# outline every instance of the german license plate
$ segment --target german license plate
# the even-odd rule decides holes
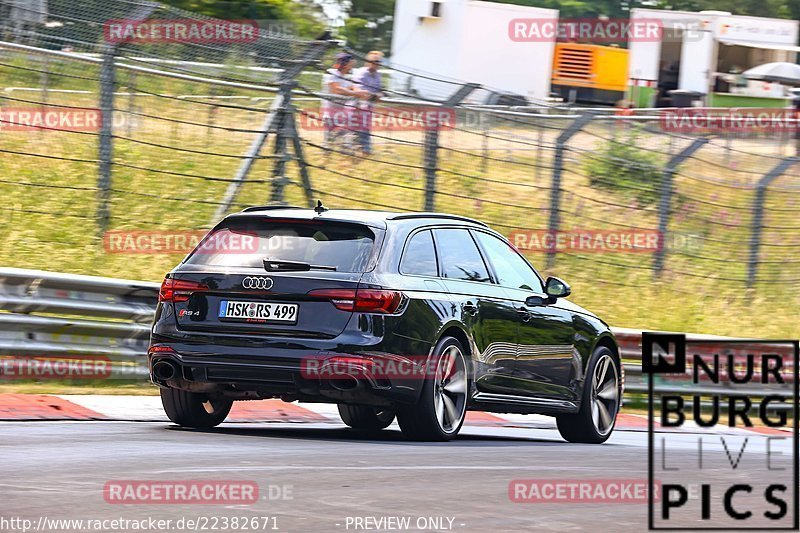
[[[299,308],[298,304],[292,304],[268,302],[254,302],[221,300],[218,317],[224,320],[241,320],[257,322],[271,322],[296,323],[299,312]]]

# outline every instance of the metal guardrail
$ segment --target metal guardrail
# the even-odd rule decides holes
[[[0,342],[0,358],[18,357],[99,356],[108,358],[112,365],[111,377],[143,379],[147,376],[146,357],[151,323],[153,319],[159,288],[158,283],[11,268],[0,268],[0,312]],[[633,329],[612,328],[618,341],[626,375],[626,391],[636,393],[647,392],[647,384],[642,375],[641,354],[642,331]],[[687,335],[687,341],[719,341],[708,346],[713,350],[730,338],[706,335]],[[757,397],[769,393],[754,385],[747,393]],[[684,388],[676,387],[675,392],[686,392]]]
[[[747,352],[770,353],[778,353],[783,355],[788,362],[785,369],[790,374],[797,363],[794,359],[794,349],[785,344],[776,344],[752,342],[746,343],[737,343],[735,349],[728,341],[741,339],[720,336],[693,334],[686,334],[687,345],[696,345],[693,351],[707,357],[717,352],[721,357],[726,354],[732,354],[737,365],[743,365],[746,361],[745,357]],[[648,389],[647,379],[642,373],[642,331],[625,328],[612,328],[618,343],[626,375],[625,390],[629,393],[647,393]],[[769,389],[756,382],[745,387],[738,386],[732,387],[730,382],[722,381],[718,384],[709,383],[705,386],[691,384],[692,394],[707,395],[724,393],[731,396],[746,396],[758,398],[777,393],[774,388]],[[669,380],[673,383],[659,383],[655,386],[659,392],[687,393],[687,387],[675,384],[676,380]],[[785,386],[786,394],[793,395],[793,382],[789,376]],[[696,343],[703,340],[702,344]]]
[[[156,283],[0,267],[0,310],[6,312],[0,314],[0,353],[4,356],[100,356],[111,360],[112,377],[134,377],[147,375],[145,360],[149,339],[150,324],[153,318],[159,287]]]

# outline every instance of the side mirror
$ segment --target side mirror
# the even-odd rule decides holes
[[[545,305],[549,305],[555,303],[558,298],[562,298],[571,295],[571,289],[569,285],[561,279],[553,277],[549,277],[546,282],[545,288],[546,298],[539,296],[531,296],[526,299],[525,304],[529,307],[533,307]]]
[[[546,281],[545,292],[550,298],[554,299],[568,297],[571,293],[571,287],[564,281],[555,277],[548,277]]]

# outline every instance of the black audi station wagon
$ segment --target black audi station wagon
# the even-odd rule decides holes
[[[360,210],[328,210],[319,203],[318,208],[252,207],[223,219],[188,257],[166,276],[161,288],[148,356],[151,378],[160,388],[163,405],[170,420],[182,426],[208,428],[222,423],[235,401],[275,398],[291,401],[336,403],[344,423],[361,431],[377,431],[396,420],[406,437],[418,440],[450,440],[460,431],[467,410],[555,416],[560,434],[570,442],[601,443],[610,437],[621,402],[623,379],[619,350],[609,327],[595,315],[568,301],[570,285],[555,277],[545,280],[505,238],[477,220],[440,213],[395,213]]]

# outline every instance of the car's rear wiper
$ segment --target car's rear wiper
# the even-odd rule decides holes
[[[304,262],[280,260],[276,259],[265,258],[263,261],[263,266],[266,271],[271,272],[307,271],[312,270],[320,270],[337,271],[337,266],[320,265],[314,265]]]

